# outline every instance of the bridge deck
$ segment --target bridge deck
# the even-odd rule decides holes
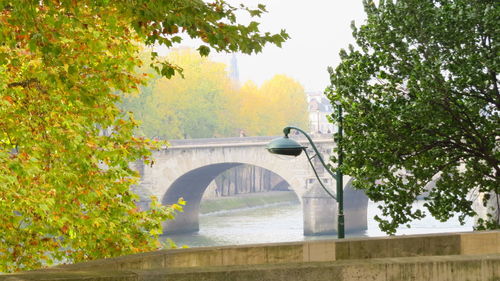
[[[260,136],[258,137],[243,137],[221,138],[210,138],[190,139],[170,140],[169,143],[168,149],[185,148],[208,147],[220,147],[243,146],[261,146],[266,145],[272,140],[281,136]],[[333,138],[331,134],[324,134],[320,135],[315,135],[311,136],[311,137],[315,143],[333,142]],[[296,140],[300,143],[307,143],[307,139],[301,135],[293,135],[292,138]]]

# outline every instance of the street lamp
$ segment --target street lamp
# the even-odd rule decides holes
[[[338,169],[335,175],[329,168],[328,168],[318,150],[309,135],[299,128],[291,126],[283,128],[284,137],[278,138],[273,140],[268,144],[267,149],[270,153],[289,156],[299,156],[303,150],[304,151],[317,179],[321,186],[327,193],[330,196],[338,202],[338,239],[344,238],[345,231],[344,230],[343,196],[343,191],[342,172]],[[337,196],[333,195],[324,185],[319,177],[317,172],[311,160],[317,156],[323,166],[334,179],[336,179],[337,185]],[[307,147],[303,146],[296,141],[288,137],[292,129],[301,132],[306,137],[315,153],[311,158],[306,149]],[[338,157],[339,161],[339,167],[342,163],[342,152],[340,148]],[[339,136],[341,139],[342,133],[342,129],[339,124]]]

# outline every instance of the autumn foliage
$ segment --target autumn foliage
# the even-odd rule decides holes
[[[141,87],[140,94],[126,96],[121,106],[124,111],[131,111],[141,123],[137,133],[150,137],[156,137],[163,139],[226,137],[239,136],[241,131],[247,136],[267,136],[280,134],[283,128],[288,125],[307,127],[308,123],[306,95],[302,86],[295,80],[284,75],[276,75],[259,87],[251,81],[247,81],[240,86],[238,81],[233,81],[229,78],[227,65],[204,57],[189,49],[181,49],[170,52],[165,59],[183,68],[183,76],[177,75],[169,79],[154,76],[146,87]]]
[[[135,92],[145,81],[146,76],[138,70],[143,63],[140,57],[140,45],[164,44],[169,46],[182,40],[178,35],[183,32],[194,38],[205,38],[206,44],[199,48],[200,53],[207,54],[210,50],[256,52],[269,42],[279,45],[288,36],[283,32],[277,35],[260,33],[257,26],[237,24],[233,8],[222,1],[211,3],[200,1],[68,1],[23,1],[0,0],[0,273],[37,268],[57,262],[75,262],[158,249],[157,236],[162,233],[161,222],[172,217],[172,210],[180,206],[160,206],[154,199],[150,211],[139,211],[135,205],[136,195],[130,192],[130,186],[138,182],[138,174],[129,168],[129,163],[139,159],[147,160],[151,149],[157,147],[157,143],[135,136],[133,132],[137,124],[132,116],[125,114],[115,105],[120,102],[121,94]],[[154,53],[149,66],[165,77],[181,70],[169,61],[156,61]],[[256,9],[241,8],[256,17],[266,10],[260,6]],[[112,133],[103,134],[104,129]]]

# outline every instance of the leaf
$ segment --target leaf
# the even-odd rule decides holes
[[[11,104],[15,103],[14,102],[14,101],[11,96],[3,96],[2,99],[10,103]]]
[[[208,55],[210,52],[210,48],[206,46],[202,45],[197,49],[201,56],[208,56]]]

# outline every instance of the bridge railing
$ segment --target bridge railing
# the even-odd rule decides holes
[[[171,147],[180,146],[189,146],[206,145],[215,144],[213,145],[224,144],[252,143],[267,143],[276,138],[280,137],[282,136],[257,136],[255,137],[242,137],[220,138],[208,138],[190,139],[186,139],[168,140]],[[333,140],[332,134],[316,134],[311,136],[313,140]],[[306,138],[301,135],[292,135],[293,138],[299,141],[307,141]]]

